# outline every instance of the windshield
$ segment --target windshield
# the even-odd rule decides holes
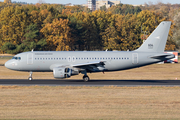
[[[20,60],[21,60],[21,57],[14,57],[11,59]]]

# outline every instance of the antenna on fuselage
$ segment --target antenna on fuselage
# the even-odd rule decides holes
[[[33,48],[31,52],[33,52],[34,49]]]

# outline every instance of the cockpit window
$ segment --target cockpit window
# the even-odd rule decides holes
[[[14,57],[11,59],[20,60],[21,60],[21,57]]]

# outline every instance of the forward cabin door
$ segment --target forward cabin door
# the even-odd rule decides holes
[[[138,64],[138,53],[133,53],[132,56],[132,64]]]
[[[28,53],[27,56],[27,64],[31,65],[32,63],[33,65],[33,53]]]

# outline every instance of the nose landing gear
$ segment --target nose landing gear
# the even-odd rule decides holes
[[[30,81],[32,81],[32,73],[34,72],[30,71],[30,75],[28,79]]]

